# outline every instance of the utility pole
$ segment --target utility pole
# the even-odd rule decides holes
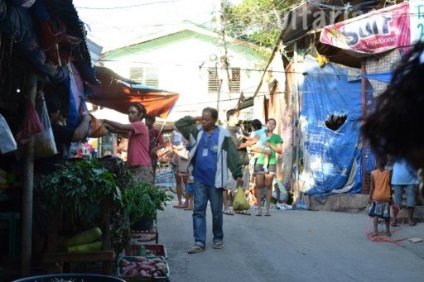
[[[218,35],[218,67],[217,74],[220,81],[220,87],[218,88],[217,99],[217,110],[220,114],[221,94],[227,94],[228,98],[231,92],[230,89],[230,82],[229,65],[227,53],[227,49],[225,37],[225,29],[224,14],[223,12],[226,0],[216,0],[216,27]]]
[[[22,196],[22,215],[21,228],[22,232],[21,247],[21,275],[26,276],[30,275],[31,271],[32,241],[33,209],[33,194],[34,172],[34,138],[32,137],[25,143],[24,150],[25,151],[24,158],[24,176]],[[37,75],[33,73],[29,73],[26,78],[26,85],[27,103],[35,103],[37,92]]]

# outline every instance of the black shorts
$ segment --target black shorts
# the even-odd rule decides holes
[[[262,164],[255,164],[254,169],[254,174],[265,174],[265,172]],[[275,175],[276,173],[276,164],[269,164],[267,168],[268,168],[268,174],[272,174]]]

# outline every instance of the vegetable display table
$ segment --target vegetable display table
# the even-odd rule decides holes
[[[20,214],[16,212],[0,212],[0,221],[7,221],[8,227],[8,255],[10,258],[14,258],[18,257],[19,245],[18,243],[17,245],[17,239],[19,238],[18,229],[19,231],[19,226]]]
[[[102,203],[102,209],[101,230],[103,231],[102,244],[102,250],[97,252],[71,253],[60,253],[56,252],[57,244],[57,236],[60,224],[60,218],[61,216],[59,212],[51,212],[49,219],[49,225],[47,247],[47,252],[44,256],[43,262],[47,264],[48,268],[47,269],[48,273],[58,273],[56,263],[63,263],[63,267],[62,272],[69,272],[71,263],[102,262],[103,270],[103,274],[110,275],[112,272],[114,257],[114,253],[111,247],[110,220],[111,208],[111,203]]]
[[[130,234],[131,238],[130,236],[131,243],[132,242],[136,241],[142,243],[146,242],[155,241],[156,244],[158,244],[159,238],[159,234],[155,225],[150,231],[145,231],[137,233],[132,233]]]

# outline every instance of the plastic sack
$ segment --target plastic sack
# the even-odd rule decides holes
[[[161,164],[157,167],[155,175],[155,186],[159,187],[170,188],[175,188],[176,186],[176,182],[175,173],[169,165],[161,165]]]
[[[237,189],[235,197],[233,203],[233,210],[236,211],[241,211],[248,210],[250,209],[250,205],[245,195],[243,187],[239,186]]]
[[[288,194],[287,190],[281,182],[275,178],[274,177],[273,183],[273,187],[274,187],[272,196],[274,196],[272,197],[278,200],[276,201],[280,201],[287,202],[288,200]],[[280,199],[277,199],[277,195],[276,188],[278,188],[280,192]]]
[[[88,137],[97,138],[105,136],[108,132],[103,123],[93,115],[90,112],[91,119],[90,128],[90,132],[88,136]]]
[[[23,144],[25,144],[30,138],[34,136],[40,132],[44,129],[42,122],[40,120],[39,115],[36,110],[35,105],[31,102],[27,103],[27,108],[20,128],[17,134],[16,135],[16,140]]]
[[[0,114],[0,153],[2,154],[7,153],[13,151],[17,149],[17,144],[9,127],[4,117]]]
[[[58,153],[56,146],[54,137],[46,104],[44,99],[42,99],[41,106],[39,110],[39,114],[40,120],[44,127],[44,130],[34,136],[34,159],[44,158],[52,156]]]
[[[309,210],[308,204],[307,206],[306,204],[303,196],[302,194],[301,198],[300,198],[295,206],[295,209],[300,210]]]

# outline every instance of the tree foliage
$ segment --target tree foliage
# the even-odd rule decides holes
[[[225,0],[224,6],[224,22],[226,29],[226,33],[229,37],[244,39],[263,47],[272,48],[277,41],[283,25],[282,22],[285,12],[289,11],[294,4],[302,2],[301,0],[243,0],[240,4],[234,5]]]

